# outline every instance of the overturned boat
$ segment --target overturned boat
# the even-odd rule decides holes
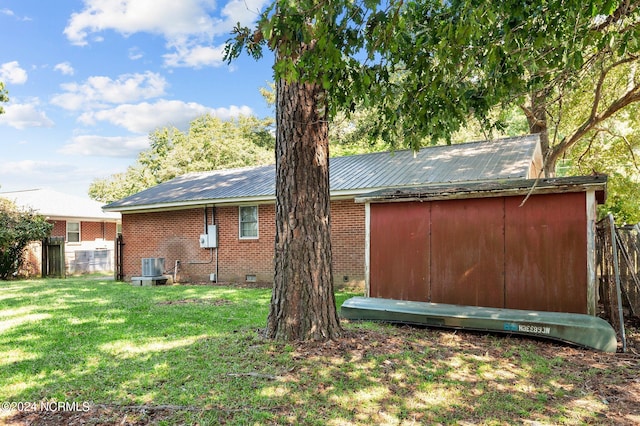
[[[353,320],[366,320],[482,331],[514,334],[555,340],[587,348],[610,352],[617,352],[617,336],[610,324],[601,318],[584,314],[492,308],[434,303],[366,297],[353,297],[343,302],[340,313],[343,318]]]

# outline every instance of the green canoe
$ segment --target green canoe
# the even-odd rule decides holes
[[[598,317],[582,314],[492,308],[444,304],[363,297],[353,297],[345,301],[341,307],[341,316],[346,319],[378,321],[495,332],[532,336],[561,341],[583,347],[609,352],[617,352],[617,338],[614,330],[609,323]]]

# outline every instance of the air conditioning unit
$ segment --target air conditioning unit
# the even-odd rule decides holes
[[[163,275],[165,259],[163,258],[142,258],[142,276],[146,277],[150,277],[159,276]]]
[[[217,225],[208,225],[207,229],[208,233],[200,235],[199,243],[201,248],[213,248],[217,247]]]

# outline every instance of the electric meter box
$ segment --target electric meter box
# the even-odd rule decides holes
[[[208,233],[200,235],[199,242],[201,248],[217,248],[217,225],[208,225],[207,229]]]

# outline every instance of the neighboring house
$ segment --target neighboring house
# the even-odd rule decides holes
[[[181,282],[272,282],[275,233],[275,165],[186,174],[103,207],[105,211],[122,213],[122,267],[124,280],[143,275],[145,261],[164,258],[164,273]],[[331,218],[331,232],[333,256],[333,272],[335,283],[363,283],[365,279],[365,256],[366,240],[365,205],[354,201],[356,197],[376,190],[453,182],[477,182],[538,177],[542,164],[538,135],[527,136],[443,146],[427,147],[415,153],[407,150],[330,158]]]
[[[19,207],[25,209],[31,209],[43,216],[54,225],[50,236],[64,239],[65,266],[66,274],[78,274],[98,272],[113,273],[115,264],[114,251],[114,246],[121,222],[121,214],[112,212],[103,212],[102,203],[86,198],[74,196],[47,189],[34,189],[20,191],[0,192],[0,197],[11,200]],[[42,266],[41,261],[41,242],[31,244],[30,252],[28,256],[28,272],[32,274],[40,274]]]

